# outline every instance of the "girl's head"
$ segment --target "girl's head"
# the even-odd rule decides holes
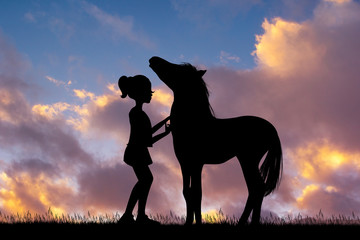
[[[128,96],[136,101],[140,101],[146,103],[150,103],[153,91],[151,89],[151,84],[150,80],[146,77],[142,75],[135,75],[137,76],[130,77],[124,76],[120,77],[118,81],[118,85],[122,93],[121,97],[124,98]]]

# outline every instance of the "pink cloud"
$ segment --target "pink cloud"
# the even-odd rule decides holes
[[[0,207],[10,211],[40,211],[47,210],[50,206],[65,211],[74,199],[74,189],[66,183],[83,167],[94,165],[94,157],[85,150],[76,136],[63,118],[47,118],[35,113],[25,95],[25,91],[33,91],[38,92],[35,85],[25,77],[31,65],[26,61],[22,57],[10,43],[0,33],[0,55],[1,59],[0,70],[0,146],[2,150],[9,159],[1,159],[0,173],[1,177],[0,184]]]
[[[1,159],[0,174],[0,206],[3,211],[22,212],[28,211],[42,213],[47,211],[50,206],[55,213],[90,211],[96,212],[121,211],[125,208],[132,186],[136,183],[136,179],[130,167],[122,163],[122,153],[108,158],[100,159],[87,143],[92,143],[89,139],[94,138],[100,142],[107,138],[116,142],[119,149],[124,149],[129,134],[128,113],[133,103],[128,100],[122,101],[119,96],[119,92],[111,83],[102,95],[96,95],[83,89],[74,91],[76,97],[81,99],[80,105],[64,102],[31,105],[20,86],[27,86],[21,71],[25,71],[22,58],[12,46],[1,38],[1,56],[5,56],[1,66],[0,109],[0,146],[12,159]],[[166,160],[171,151],[166,149],[162,151],[153,150],[155,159],[162,159],[152,166],[155,173],[154,187],[149,198],[149,210],[155,214],[160,212],[167,213],[171,209],[177,209],[172,204],[168,194],[175,191],[181,197],[181,188],[177,191],[171,189],[180,186],[181,179],[175,174],[176,183],[172,185],[174,177],[170,174],[175,170],[168,171]],[[145,107],[154,122],[164,118],[169,108],[170,95],[166,89],[160,88],[154,96],[153,105]],[[170,149],[172,143],[169,141],[162,146]]]
[[[357,105],[360,101],[358,76],[360,75],[358,52],[360,48],[359,37],[359,3],[349,1],[342,4],[323,0],[314,12],[314,17],[301,23],[277,18],[263,21],[264,33],[257,37],[256,48],[253,54],[258,64],[256,68],[248,70],[237,70],[224,67],[210,67],[205,76],[211,95],[210,100],[217,117],[222,118],[243,115],[256,115],[270,120],[278,129],[284,150],[284,176],[278,191],[264,201],[264,212],[274,211],[280,214],[301,211],[311,214],[319,212],[320,208],[329,213],[350,212],[359,207],[358,168],[358,147],[360,132],[358,125],[360,118]],[[0,146],[11,159],[0,159],[0,207],[4,208],[20,201],[21,209],[42,211],[52,205],[60,211],[123,211],[132,187],[136,180],[131,168],[122,163],[122,152],[128,140],[129,132],[128,113],[134,103],[130,100],[120,99],[118,90],[112,84],[99,95],[79,88],[73,97],[81,98],[80,104],[67,103],[31,105],[24,92],[34,89],[24,76],[31,66],[0,33]],[[170,135],[150,149],[154,162],[151,168],[155,179],[149,198],[148,206],[151,213],[167,213],[171,210],[185,215],[185,203],[182,196],[182,182],[180,169],[172,149],[172,139]],[[222,208],[227,215],[240,214],[246,198],[247,191],[238,162],[234,160],[224,165],[205,167],[203,174],[203,207],[206,211],[212,208]],[[154,86],[156,91],[152,103],[144,107],[153,124],[168,116],[171,102],[170,91],[163,86]],[[318,172],[317,176],[304,174],[305,163]],[[31,183],[36,183],[39,191],[31,192]],[[335,165],[328,164],[333,157]],[[103,153],[97,154],[97,149],[102,149]],[[317,154],[324,148],[323,154]],[[337,155],[343,157],[336,160]]]
[[[222,67],[209,69],[205,78],[212,92],[211,101],[217,117],[230,117],[240,115],[257,115],[268,119],[277,127],[285,150],[284,167],[285,177],[275,198],[290,202],[294,211],[298,206],[294,200],[302,195],[297,192],[305,188],[304,177],[298,164],[302,161],[299,155],[291,156],[286,152],[302,148],[308,144],[314,142],[318,143],[326,139],[326,147],[331,147],[334,152],[321,156],[323,162],[330,161],[336,152],[347,159],[330,171],[330,165],[320,165],[318,171],[313,172],[319,177],[310,180],[316,185],[325,186],[312,191],[310,195],[305,195],[301,209],[313,213],[318,211],[322,201],[331,201],[326,206],[326,211],[333,213],[346,208],[346,212],[357,209],[358,197],[351,194],[358,189],[354,181],[350,181],[354,176],[353,171],[347,172],[342,170],[346,163],[357,167],[358,146],[360,133],[358,126],[360,115],[355,106],[360,102],[358,91],[360,84],[358,78],[360,71],[357,67],[360,63],[357,52],[360,48],[360,44],[357,40],[360,36],[358,25],[360,21],[358,15],[359,3],[349,2],[342,5],[322,1],[314,12],[314,18],[303,22],[293,22],[278,18],[263,21],[264,33],[257,37],[256,49],[253,53],[257,60],[259,66],[253,70],[239,71]],[[338,175],[343,179],[349,180],[346,188],[333,179],[339,180]],[[315,153],[308,155],[309,165],[315,166]],[[327,192],[332,186],[336,189],[342,189],[337,192]],[[334,11],[338,14],[332,14],[332,23],[326,20]],[[265,207],[275,206],[273,202],[268,201]],[[320,149],[322,145],[317,145],[316,149]],[[327,175],[318,175],[319,171],[323,173]],[[343,203],[345,208],[339,208]],[[316,198],[317,194],[322,197]]]

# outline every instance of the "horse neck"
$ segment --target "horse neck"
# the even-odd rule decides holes
[[[174,100],[171,111],[171,115],[179,119],[179,118],[184,119],[192,119],[196,121],[202,121],[213,120],[214,118],[209,104],[208,103],[207,99],[203,99],[199,101],[197,98],[193,98],[190,96],[178,96],[174,93]]]

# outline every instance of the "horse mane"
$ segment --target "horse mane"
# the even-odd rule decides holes
[[[208,87],[206,83],[203,79],[198,73],[198,69],[189,63],[182,63],[181,66],[183,66],[186,70],[184,71],[189,71],[193,77],[196,85],[195,86],[199,89],[195,89],[200,93],[203,93],[198,96],[205,94],[205,95],[202,99],[206,105],[207,109],[208,109],[211,115],[211,117],[215,117],[215,114],[213,109],[210,103],[209,98],[210,93],[209,92]]]

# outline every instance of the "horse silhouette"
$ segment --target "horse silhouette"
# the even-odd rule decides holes
[[[276,130],[272,124],[261,118],[253,116],[244,116],[226,119],[219,119],[214,116],[213,110],[209,102],[209,94],[206,84],[202,78],[206,71],[197,69],[188,63],[182,64],[173,64],[159,57],[152,57],[149,61],[151,68],[166,85],[173,91],[174,99],[171,109],[171,129],[173,137],[173,144],[175,153],[181,168],[183,179],[183,193],[187,208],[186,224],[192,224],[195,218],[197,224],[201,224],[201,202],[202,196],[201,175],[204,164],[221,164],[236,156],[241,165],[248,190],[248,198],[243,212],[239,220],[239,224],[246,224],[252,211],[251,224],[259,223],[263,198],[273,192],[280,183],[282,171],[282,152],[280,140]],[[259,165],[265,154],[267,154],[260,167]]]

